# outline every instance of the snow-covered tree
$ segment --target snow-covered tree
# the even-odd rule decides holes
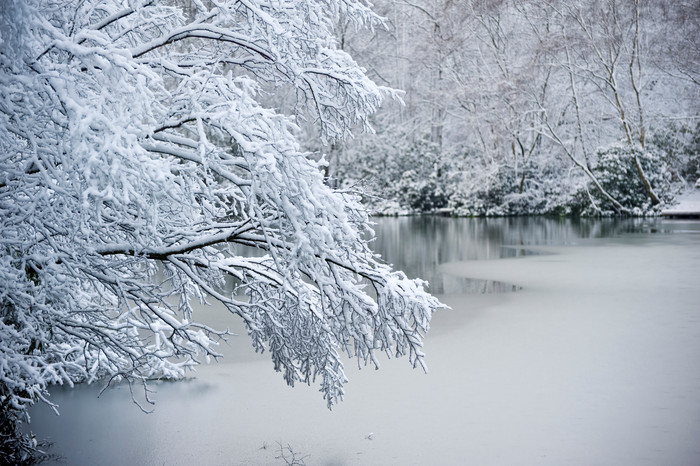
[[[171,0],[5,0],[0,8],[0,399],[3,420],[21,421],[29,404],[44,399],[48,385],[116,379],[142,383],[152,378],[178,378],[203,358],[218,357],[215,344],[227,333],[199,323],[193,303],[218,301],[243,320],[256,351],[267,350],[288,384],[318,380],[328,406],[342,398],[345,379],[340,353],[346,353],[360,364],[378,364],[376,354],[406,355],[414,366],[423,366],[422,340],[438,301],[424,291],[423,283],[391,270],[367,246],[373,235],[367,214],[351,193],[331,190],[323,181],[322,164],[301,151],[295,139],[296,119],[316,120],[322,140],[346,138],[355,124],[368,129],[368,117],[391,91],[375,85],[349,55],[337,47],[332,26],[340,14],[358,27],[374,25],[379,20],[362,0]],[[288,116],[261,104],[273,86],[295,91],[296,113]],[[245,253],[255,247],[264,254]]]
[[[386,178],[392,174],[383,168],[391,161],[399,176],[382,180],[380,194],[398,202],[399,212],[411,207],[397,196],[395,186],[419,192],[430,173],[419,173],[417,177],[403,177],[412,168],[410,149],[422,140],[430,140],[431,151],[423,154],[430,159],[437,146],[437,160],[446,160],[448,170],[441,170],[440,189],[431,192],[447,199],[448,207],[458,215],[548,214],[575,213],[590,205],[594,208],[599,194],[616,212],[631,213],[642,205],[625,205],[605,191],[596,171],[597,156],[609,150],[617,151],[624,140],[636,169],[628,173],[634,186],[639,180],[652,204],[667,200],[664,186],[655,186],[651,179],[663,174],[645,173],[644,161],[638,157],[660,133],[675,138],[681,127],[688,135],[697,122],[699,94],[697,55],[692,53],[698,42],[697,7],[666,0],[489,0],[489,1],[411,0],[411,1],[375,0],[380,11],[390,20],[388,31],[379,31],[382,49],[395,56],[374,55],[378,47],[353,47],[353,44],[366,44],[366,37],[348,35],[345,44],[361,53],[355,54],[382,83],[406,89],[405,104],[399,113],[384,107],[376,118],[376,135],[363,136],[371,141],[344,148],[343,156],[329,159],[340,181],[355,181],[366,173],[381,172]],[[691,154],[685,151],[675,165],[691,166]],[[651,151],[667,159],[668,153]],[[396,206],[397,202],[385,202],[380,205]]]

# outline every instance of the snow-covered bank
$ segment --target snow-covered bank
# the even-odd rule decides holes
[[[39,437],[51,436],[69,464],[208,464],[285,464],[277,455],[277,440],[305,457],[306,464],[363,465],[411,464],[540,465],[697,465],[700,461],[700,367],[696,362],[700,351],[700,222],[664,222],[647,229],[663,233],[634,233],[605,239],[583,240],[572,246],[546,248],[549,254],[445,264],[441,269],[458,276],[498,280],[523,286],[519,292],[487,295],[448,295],[441,298],[454,309],[437,313],[425,344],[430,371],[428,375],[409,369],[405,360],[385,361],[380,371],[347,369],[350,380],[345,401],[329,413],[315,387],[286,388],[280,376],[271,371],[268,356],[253,355],[246,337],[234,338],[223,351],[228,355],[222,363],[199,368],[197,380],[157,385],[155,413],[146,416],[128,404],[128,390],[122,387],[97,398],[98,387],[78,387],[74,390],[55,390],[54,401],[61,403],[62,415],[55,418],[43,406],[33,412],[32,428]],[[226,316],[214,309],[211,322],[227,322]]]
[[[662,211],[662,216],[675,217],[700,217],[700,179],[699,179],[695,189],[677,197],[675,204]]]

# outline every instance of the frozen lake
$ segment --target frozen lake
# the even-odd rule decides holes
[[[60,417],[41,405],[32,411],[32,431],[55,442],[52,452],[64,456],[67,465],[196,465],[283,464],[277,443],[290,446],[309,465],[464,465],[699,465],[700,456],[700,222],[661,219],[577,221],[536,218],[493,219],[389,218],[377,220],[377,251],[410,275],[429,279],[432,291],[453,309],[437,312],[425,346],[430,373],[411,370],[406,360],[385,361],[379,371],[347,365],[346,400],[329,412],[316,386],[288,388],[265,355],[254,354],[246,334],[230,339],[223,362],[199,368],[194,380],[154,384],[155,411],[147,416],[131,403],[127,387],[110,388],[98,399],[99,385],[53,390],[52,400],[60,405]],[[202,309],[204,320],[241,331],[238,322],[217,309]]]

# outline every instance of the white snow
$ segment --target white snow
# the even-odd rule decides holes
[[[696,189],[679,196],[676,199],[676,204],[664,210],[661,214],[666,216],[695,214],[696,215],[700,215],[700,185],[696,184]],[[698,181],[700,184],[700,179]]]

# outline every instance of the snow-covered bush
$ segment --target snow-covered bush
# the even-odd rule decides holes
[[[424,137],[407,143],[399,128],[393,128],[392,133],[396,139],[396,144],[386,144],[390,137],[385,134],[364,136],[360,142],[355,141],[343,147],[342,154],[334,165],[334,175],[340,179],[343,187],[362,185],[366,195],[362,202],[375,214],[393,215],[424,212],[429,213],[446,206],[449,194],[450,184],[447,176],[450,172],[450,157],[440,153],[437,146]]]
[[[463,171],[461,179],[450,199],[450,204],[454,209],[455,215],[466,216],[544,215],[575,215],[581,210],[574,198],[581,179],[575,176],[562,176],[560,167],[553,161],[532,162],[526,167],[516,171],[513,167],[504,165],[494,165],[484,170],[475,165]]]
[[[438,147],[425,139],[421,139],[415,142],[402,154],[401,161],[402,170],[397,183],[392,184],[389,194],[394,198],[398,200],[399,204],[407,207],[411,210],[417,212],[432,212],[447,206],[448,194],[448,181],[445,175],[450,172],[445,163],[446,158],[439,152]]]
[[[492,165],[483,170],[475,164],[469,162],[461,174],[461,181],[450,198],[450,206],[453,210],[455,215],[462,216],[498,216],[511,214],[505,204],[505,198],[517,189],[516,179],[513,170],[508,167],[500,165]],[[476,158],[472,155],[471,160]]]
[[[693,126],[678,124],[670,125],[653,132],[648,142],[648,146],[653,148],[660,153],[670,169],[673,177],[673,181],[684,184],[694,184],[700,177],[700,122]]]
[[[633,213],[642,214],[651,210],[652,202],[640,178],[637,166],[637,159],[652,188],[663,202],[671,199],[671,172],[661,153],[653,149],[632,148],[624,144],[615,144],[596,151],[597,163],[593,168],[593,172],[604,189],[614,198]],[[591,206],[589,213],[615,213],[615,208],[601,194],[591,182],[588,188],[598,207]]]

